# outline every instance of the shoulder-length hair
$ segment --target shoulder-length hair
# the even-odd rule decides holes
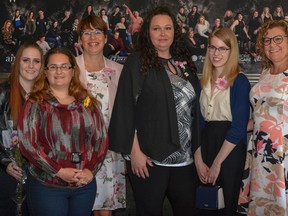
[[[284,17],[284,14],[283,9],[281,5],[277,5],[274,10],[273,15],[276,16],[278,15],[277,10],[279,7],[280,9],[280,16],[283,17]]]
[[[232,19],[234,15],[233,14],[232,10],[226,10],[223,17],[225,18],[228,17],[232,17]]]
[[[30,41],[23,43],[19,48],[15,57],[15,61],[14,62],[11,66],[9,78],[8,77],[10,84],[10,116],[14,123],[17,123],[18,119],[18,115],[19,115],[22,104],[21,93],[21,86],[19,81],[20,71],[20,64],[22,55],[24,51],[25,50],[29,48],[33,48],[39,51],[41,58],[41,64],[42,66],[40,70],[40,74],[43,67],[43,54],[42,50],[36,42],[33,42]]]
[[[230,49],[230,55],[223,71],[220,75],[219,77],[224,77],[227,81],[227,87],[232,86],[235,79],[240,71],[239,60],[239,50],[237,40],[233,31],[229,28],[220,28],[222,29],[218,29],[211,33],[208,39],[208,43],[210,46],[212,37],[216,37],[225,43]],[[201,81],[201,86],[206,86],[210,80],[214,84],[215,80],[213,76],[214,67],[209,57],[209,50],[207,49],[204,66],[203,67],[203,71]]]
[[[191,58],[188,51],[187,46],[183,37],[184,37],[178,24],[177,23],[174,13],[166,6],[158,6],[149,13],[145,18],[140,30],[137,42],[135,49],[141,53],[141,72],[143,75],[147,75],[148,69],[155,68],[160,70],[164,69],[159,57],[158,58],[158,53],[151,41],[150,34],[149,30],[151,22],[154,16],[159,15],[166,15],[170,17],[172,21],[174,29],[174,39],[170,47],[170,53],[172,57],[176,60],[184,61],[185,60],[190,68],[192,68],[192,72],[196,74],[196,68]]]
[[[44,71],[47,70],[47,65],[51,56],[57,54],[62,54],[68,57],[70,63],[74,71],[71,82],[69,86],[68,93],[70,96],[74,96],[75,99],[81,101],[85,100],[86,97],[89,96],[92,102],[91,104],[91,108],[94,109],[99,105],[97,101],[82,85],[79,78],[80,72],[79,66],[78,66],[74,56],[71,52],[71,51],[66,48],[62,47],[58,47],[50,50],[46,53],[44,61]],[[45,73],[43,72],[44,73],[40,73],[35,82],[32,90],[29,96],[29,100],[33,102],[40,103],[44,100],[48,100],[54,97],[47,78]]]
[[[12,32],[12,20],[8,19],[4,22],[3,28],[5,32]],[[9,22],[10,24],[10,25],[7,29],[8,24]]]
[[[197,22],[198,24],[203,24],[204,26],[206,19],[204,15],[200,15]],[[204,22],[202,23],[201,22],[201,18],[203,18]]]
[[[268,7],[264,7],[262,12],[261,16],[270,15],[271,15],[270,10],[270,8]]]
[[[264,45],[263,38],[267,35],[267,31],[270,29],[278,27],[282,29],[284,31],[284,35],[288,36],[288,25],[287,21],[283,20],[272,20],[268,22],[267,22],[262,25],[260,30],[259,30],[256,42],[256,52],[261,58],[262,67],[266,69],[269,68],[273,65],[272,61],[268,59],[264,51]]]
[[[258,19],[259,17],[259,11],[256,9],[254,9],[253,11],[252,9],[251,16],[252,19],[255,18],[254,16],[257,11],[258,15]]]

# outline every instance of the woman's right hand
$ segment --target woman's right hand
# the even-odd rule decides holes
[[[138,140],[137,133],[135,133],[133,145],[130,156],[131,156],[131,166],[133,174],[137,175],[140,179],[140,177],[144,179],[147,177],[149,177],[149,174],[146,163],[147,164],[152,167],[153,167],[153,165],[150,159],[141,151]]]
[[[202,161],[197,161],[199,162],[195,163],[196,168],[198,175],[198,176],[200,180],[203,184],[207,184],[208,183],[207,181],[207,177],[209,169],[209,167]]]
[[[80,170],[73,168],[62,168],[57,172],[56,176],[57,176],[63,180],[69,183],[77,183],[79,180],[76,175],[78,173],[83,171],[81,170]]]
[[[147,168],[147,164],[152,167],[153,167],[153,165],[152,163],[146,155],[140,150],[141,151],[131,151],[131,162],[132,172],[140,178],[140,177],[144,179],[147,177],[149,177],[149,172]]]
[[[86,185],[92,181],[94,177],[92,171],[86,168],[84,169],[80,172],[77,173],[74,177],[78,179],[77,185],[78,184],[79,186],[83,185]]]
[[[203,162],[201,153],[201,149],[200,147],[196,150],[195,155],[195,164],[197,173],[200,180],[203,184],[207,184],[207,176],[209,171],[209,167]]]
[[[7,173],[19,181],[21,180],[22,174],[22,169],[18,166],[15,164],[11,162],[11,163],[8,164],[6,170]]]

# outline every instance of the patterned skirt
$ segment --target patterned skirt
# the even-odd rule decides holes
[[[97,172],[96,177],[97,190],[95,202],[92,210],[113,210],[121,208],[126,208],[126,189],[125,166],[125,162],[121,154],[108,150],[107,154],[103,163],[100,170]]]

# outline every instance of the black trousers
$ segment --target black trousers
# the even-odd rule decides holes
[[[0,216],[16,216],[17,208],[16,204],[12,199],[13,194],[15,193],[17,184],[17,180],[5,172],[4,171],[0,171]],[[28,216],[28,209],[26,199],[25,199],[22,205],[22,216]]]
[[[149,177],[145,179],[139,178],[132,173],[130,161],[127,161],[127,170],[134,194],[136,206],[136,216],[159,216],[163,215],[163,204],[165,197],[167,197],[172,207],[173,215],[176,216],[197,216],[199,211],[200,210],[195,209],[195,197],[196,183],[197,179],[196,172],[194,164],[182,167],[166,167],[154,165],[154,167],[148,167]]]
[[[236,215],[237,206],[239,195],[242,177],[243,174],[246,156],[246,147],[245,143],[238,143],[232,151],[222,163],[220,173],[216,182],[216,184],[223,187],[223,192],[225,204],[225,209],[218,211],[208,211],[214,216],[220,215],[223,216],[232,216]],[[206,122],[205,128],[203,129],[202,134],[201,150],[202,152],[203,161],[210,167],[222,146],[227,134],[227,132],[231,127],[231,122],[225,121],[214,121],[212,122]],[[206,213],[200,215],[206,215],[207,211],[203,211]]]

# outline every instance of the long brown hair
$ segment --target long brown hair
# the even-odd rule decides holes
[[[11,66],[9,78],[8,78],[10,82],[10,118],[15,122],[13,123],[17,123],[18,119],[18,115],[19,115],[22,104],[21,93],[21,86],[19,81],[20,67],[21,58],[23,53],[25,49],[29,48],[33,48],[38,50],[40,54],[41,58],[41,65],[43,65],[43,54],[42,49],[38,46],[39,45],[35,42],[28,41],[30,42],[26,42],[20,46],[15,57],[15,61],[14,62]]]
[[[57,54],[62,54],[68,57],[70,63],[74,71],[70,85],[68,90],[69,95],[74,96],[75,99],[80,101],[84,101],[87,96],[89,96],[91,101],[91,102],[89,107],[93,110],[97,107],[99,107],[100,103],[83,87],[81,83],[79,78],[80,72],[79,66],[78,66],[74,56],[71,52],[71,51],[66,48],[62,47],[57,47],[59,48],[53,48],[48,51],[45,56],[44,63],[44,70],[46,70],[47,65],[51,56]],[[35,82],[32,90],[29,96],[29,100],[33,102],[40,103],[44,100],[48,100],[54,97],[51,90],[50,85],[46,76],[44,72],[40,73]]]
[[[10,19],[6,20],[4,24],[2,30],[3,28],[5,32],[10,32],[11,34],[12,30],[12,20],[8,20]],[[8,23],[10,23],[10,27],[8,29],[7,27]]]
[[[174,14],[170,8],[165,5],[162,5],[157,7],[150,11],[145,18],[140,30],[137,42],[135,47],[136,51],[140,52],[142,56],[141,59],[141,74],[146,76],[148,72],[151,68],[156,68],[160,70],[164,70],[160,57],[158,57],[158,53],[151,40],[149,31],[151,22],[154,17],[158,15],[165,15],[169,16],[172,21],[174,29],[174,39],[172,45],[171,43],[170,52],[171,56],[177,61],[187,61],[188,66],[191,68],[192,72],[196,74],[197,68],[192,61],[188,51],[186,42],[185,41],[179,25],[177,23],[176,18]]]

